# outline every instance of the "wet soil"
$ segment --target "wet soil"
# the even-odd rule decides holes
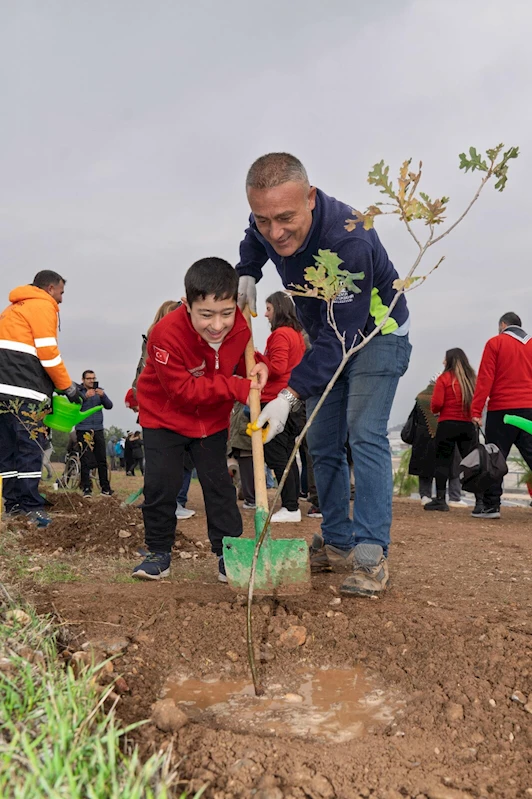
[[[171,743],[182,774],[194,790],[207,783],[207,799],[301,799],[415,798],[420,799],[509,798],[532,796],[532,509],[504,508],[501,520],[475,520],[466,509],[428,515],[417,502],[395,499],[390,587],[381,600],[339,598],[340,573],[313,576],[310,591],[297,597],[259,598],[254,607],[254,638],[261,676],[271,697],[301,692],[302,677],[319,671],[334,684],[336,670],[356,669],[394,701],[392,715],[366,725],[363,733],[343,742],[329,739],[310,727],[303,735],[282,727],[252,729],[244,718],[250,707],[240,705],[228,714],[180,704],[191,720],[176,733],[164,733],[151,723],[134,733],[145,754]],[[114,668],[128,683],[117,708],[125,723],[149,717],[153,703],[165,695],[169,680],[232,680],[243,686],[249,683],[245,636],[245,599],[217,581],[217,562],[209,552],[199,489],[194,485],[190,505],[198,515],[182,523],[170,579],[157,583],[116,582],[128,575],[123,563],[143,541],[140,511],[121,508],[117,499],[94,499],[75,516],[63,503],[52,511],[55,521],[46,531],[23,531],[20,548],[34,554],[57,551],[83,572],[81,581],[27,586],[39,610],[57,614],[67,630],[72,651],[91,640],[96,647],[121,651]],[[310,537],[319,530],[319,520],[305,518],[300,525],[275,525],[274,534]],[[284,634],[292,626],[305,628],[300,645]],[[254,513],[244,511],[246,530],[251,535]],[[128,538],[119,538],[119,530],[132,531]]]

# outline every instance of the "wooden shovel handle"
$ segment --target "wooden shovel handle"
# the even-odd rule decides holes
[[[264,454],[262,438],[262,429],[253,433],[251,437],[255,495],[255,500],[258,508],[268,510],[268,503],[266,483]],[[248,378],[256,363],[251,321],[251,315],[248,306],[246,306],[243,313],[250,329],[251,335],[245,350],[245,356],[246,370]],[[259,415],[261,410],[259,392],[255,390],[250,390],[250,418],[251,422],[255,421]]]

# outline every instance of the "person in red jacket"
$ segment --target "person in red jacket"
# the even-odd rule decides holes
[[[302,327],[297,318],[294,304],[290,296],[284,292],[279,291],[267,297],[265,317],[269,320],[272,333],[267,339],[264,359],[268,366],[269,375],[267,384],[261,395],[261,401],[264,405],[275,398],[281,390],[287,388],[291,371],[299,364],[306,350],[305,343],[301,332]],[[295,440],[300,431],[295,416],[291,413],[283,430],[273,439],[264,445],[264,452],[267,465],[273,470],[278,481],[280,481],[294,446]],[[299,506],[300,478],[296,461],[294,461],[281,494],[282,508],[272,516],[271,522],[301,522],[301,513]]]
[[[211,547],[218,559],[220,581],[227,582],[222,553],[222,539],[226,536],[241,536],[242,520],[237,506],[235,490],[227,469],[226,452],[230,414],[235,401],[247,404],[250,390],[262,390],[269,374],[266,364],[257,362],[251,374],[252,380],[245,378],[244,350],[251,335],[248,326],[237,306],[238,278],[235,268],[220,258],[204,258],[193,264],[185,275],[186,298],[180,307],[169,313],[154,326],[147,343],[147,362],[137,382],[137,397],[145,451],[145,473],[143,513],[147,554],[143,562],[133,569],[133,577],[155,581],[169,574],[176,524],[176,498],[182,483],[185,449],[189,449],[203,490]]]
[[[431,412],[439,417],[435,440],[436,453],[435,462],[436,497],[424,506],[425,511],[450,511],[446,499],[446,486],[456,445],[463,459],[477,444],[477,431],[471,420],[471,403],[475,387],[476,376],[464,351],[458,347],[446,351],[444,362],[444,372],[437,378],[431,401]]]
[[[504,424],[504,414],[511,414],[532,420],[532,335],[526,333],[517,314],[510,312],[503,315],[499,321],[499,334],[486,342],[480,365],[471,410],[473,422],[480,426],[483,410],[488,400],[486,420],[486,442],[495,444],[506,458],[513,444],[517,447],[528,466],[532,469],[532,435],[513,426]],[[502,493],[502,479],[485,492],[481,506],[476,507],[472,515],[477,518],[495,519],[500,517],[500,505]]]

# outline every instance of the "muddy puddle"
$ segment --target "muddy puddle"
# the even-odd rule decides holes
[[[265,697],[255,697],[253,686],[246,681],[214,681],[208,682],[186,677],[178,677],[166,682],[165,696],[170,697],[183,706],[189,716],[204,723],[216,723],[227,729],[279,736],[311,737],[338,743],[360,737],[393,720],[400,704],[397,698],[387,694],[360,668],[319,670],[303,673],[293,691],[285,692],[280,684],[268,684]]]

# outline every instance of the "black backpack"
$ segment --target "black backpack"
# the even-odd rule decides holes
[[[503,455],[495,444],[482,443],[479,439],[477,446],[460,462],[460,479],[463,490],[479,495],[489,489],[492,484],[500,481],[508,472],[506,460]]]

